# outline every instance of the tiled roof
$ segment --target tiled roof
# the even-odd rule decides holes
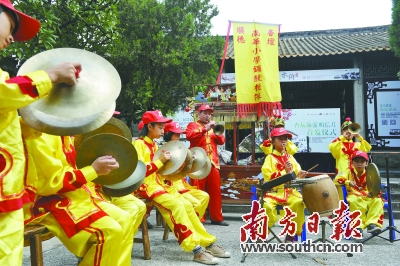
[[[389,25],[382,26],[359,28],[341,29],[329,30],[294,32],[286,32],[280,34],[279,45],[279,54],[280,58],[287,58],[292,57],[333,55],[340,54],[363,52],[367,52],[379,50],[390,50],[389,43],[389,37],[388,33]],[[228,59],[234,59],[234,51],[233,36],[230,36],[226,57]]]

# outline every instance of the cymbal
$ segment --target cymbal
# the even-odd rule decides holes
[[[207,155],[204,149],[200,147],[194,147],[189,149],[193,154],[194,158],[193,160],[193,164],[191,169],[190,172],[195,172],[201,169],[204,165],[206,163]]]
[[[117,98],[121,90],[121,82],[120,77],[114,66],[102,57],[94,53],[80,49],[70,48],[59,48],[42,52],[28,59],[21,67],[18,72],[18,75],[24,75],[39,70],[48,69],[62,62],[80,62],[82,66],[82,70],[79,75],[76,85],[72,86],[65,84],[59,84],[51,89],[48,95],[29,105],[34,109],[36,109],[46,114],[64,118],[70,118],[81,117],[82,115],[89,116],[100,112],[106,107],[110,106]]]
[[[377,167],[374,163],[369,163],[366,169],[366,179],[368,190],[371,194],[374,198],[375,197],[380,193],[381,187],[381,179],[379,171]]]
[[[183,144],[185,143],[178,141],[180,140],[174,140],[168,142],[158,149],[154,155],[153,160],[154,161],[160,158],[161,155],[163,151],[168,151],[171,155],[171,159],[166,162],[157,172],[158,174],[163,175],[168,175],[174,173],[180,169],[183,168],[184,165],[183,165],[186,159],[187,153],[187,147]]]
[[[123,122],[117,118],[111,117],[104,125],[92,131],[82,134],[76,135],[74,141],[75,150],[76,148],[77,150],[83,141],[84,141],[91,136],[103,133],[111,133],[119,135],[124,137],[130,141],[132,141],[132,136],[131,131],[127,125]]]
[[[210,172],[212,167],[211,162],[209,158],[207,158],[205,165],[199,170],[195,172],[191,173],[188,174],[188,175],[190,178],[199,180],[204,178],[208,176]]]
[[[128,177],[128,178],[121,182],[113,185],[103,185],[102,188],[103,192],[108,196],[113,197],[120,197],[128,195],[132,193],[140,187],[143,182],[145,178],[146,170],[146,166],[143,162],[139,160],[135,170],[134,171],[131,176]]]
[[[77,151],[76,162],[78,168],[82,168],[91,164],[99,157],[107,155],[113,156],[119,164],[119,168],[112,171],[107,175],[100,176],[92,181],[92,182],[103,185],[111,185],[119,183],[131,176],[137,166],[138,160],[137,152],[131,142],[125,138],[116,134],[106,133],[101,133],[93,136],[85,140],[80,146]]]
[[[188,148],[187,153],[187,154],[183,167],[175,172],[175,173],[168,175],[162,175],[163,177],[164,178],[171,181],[176,181],[180,180],[186,176],[190,171],[192,167],[193,161],[193,155],[192,153]]]
[[[115,100],[111,105],[100,112],[96,114],[91,115],[72,118],[59,117],[44,113],[36,109],[29,105],[19,110],[21,117],[25,123],[34,129],[48,134],[60,136],[69,136],[86,133],[92,131],[105,124],[112,116],[116,106]]]

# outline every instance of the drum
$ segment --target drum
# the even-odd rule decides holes
[[[334,210],[339,208],[339,196],[336,187],[331,179],[328,175],[321,175],[313,177],[304,179],[294,180],[298,183],[302,185],[302,192],[303,200],[307,208],[308,209],[313,212],[318,212],[322,216],[327,216],[332,214]]]

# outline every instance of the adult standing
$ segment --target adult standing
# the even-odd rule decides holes
[[[190,148],[195,147],[200,147],[205,150],[209,159],[211,160],[212,168],[209,175],[205,178],[200,180],[191,180],[191,183],[209,194],[211,203],[208,207],[211,224],[217,225],[228,226],[230,223],[225,222],[222,213],[222,199],[220,185],[220,175],[219,170],[220,168],[217,149],[217,145],[221,145],[225,143],[225,139],[224,135],[218,135],[214,134],[213,129],[216,125],[216,122],[211,120],[211,117],[214,111],[209,105],[203,105],[198,109],[199,117],[199,121],[189,123],[186,129],[186,136],[188,141],[190,141]],[[205,221],[205,216],[202,220]]]

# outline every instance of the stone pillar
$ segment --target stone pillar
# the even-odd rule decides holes
[[[355,68],[359,68],[360,72],[360,78],[358,81],[354,81],[353,85],[354,113],[354,117],[352,118],[352,122],[356,122],[357,123],[361,126],[361,130],[360,135],[364,138],[366,138],[365,128],[366,124],[365,122],[366,118],[366,112],[364,102],[365,97],[363,89],[363,68],[362,59],[361,55],[358,55],[353,58],[353,67]]]

